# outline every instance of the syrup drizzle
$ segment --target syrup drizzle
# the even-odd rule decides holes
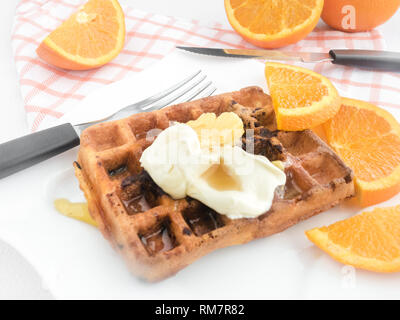
[[[216,190],[221,191],[241,191],[242,187],[239,180],[236,176],[232,175],[228,167],[224,163],[222,158],[219,164],[215,164],[213,165],[203,173],[201,177],[209,184],[209,186]]]
[[[163,223],[162,225],[153,232],[149,234],[140,236],[142,242],[145,247],[150,254],[153,255],[157,253],[164,252],[168,251],[172,249],[176,246],[176,242],[175,238],[170,231],[167,223]]]
[[[219,228],[224,225],[220,219],[218,214],[214,211],[208,207],[202,206],[202,208],[198,210],[195,210],[191,212],[187,212],[184,216],[185,221],[189,226],[195,235],[200,236],[207,233]]]
[[[141,195],[138,196],[128,200],[123,200],[123,203],[129,215],[133,215],[138,213],[147,211],[151,208],[150,204],[146,201],[145,197]]]
[[[92,218],[89,212],[87,203],[73,203],[66,199],[60,198],[61,199],[56,199],[54,202],[54,206],[57,211],[62,214],[71,218],[87,223],[96,227],[98,226],[96,221]]]

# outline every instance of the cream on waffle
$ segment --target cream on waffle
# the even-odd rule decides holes
[[[270,97],[257,87],[248,87],[236,92],[228,93],[177,105],[153,112],[136,114],[131,117],[90,127],[82,133],[78,160],[75,164],[75,172],[89,205],[89,210],[103,234],[123,256],[133,274],[151,281],[158,281],[174,274],[202,256],[219,248],[244,243],[279,232],[299,222],[336,205],[342,200],[354,195],[353,173],[323,141],[311,131],[289,132],[276,130],[275,117]],[[140,166],[139,160],[144,149],[152,143],[152,139],[146,138],[148,132],[153,129],[166,129],[171,121],[186,123],[207,112],[218,114],[225,112],[235,112],[242,120],[246,129],[254,129],[254,141],[247,141],[243,137],[243,148],[249,143],[254,143],[254,153],[267,157],[270,161],[279,160],[285,163],[286,185],[276,190],[271,209],[257,218],[232,220],[217,213],[196,200],[189,198],[174,200],[160,189]]]

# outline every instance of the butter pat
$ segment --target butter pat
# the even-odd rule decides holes
[[[203,147],[217,145],[236,145],[241,143],[241,138],[244,132],[243,123],[239,116],[232,112],[225,112],[216,117],[215,113],[204,113],[196,120],[187,122],[188,125],[195,130],[200,140],[200,142]]]

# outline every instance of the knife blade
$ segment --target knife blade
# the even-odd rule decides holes
[[[333,49],[326,53],[285,51],[273,50],[245,49],[212,48],[202,47],[195,47],[177,46],[178,49],[194,53],[213,56],[239,58],[256,58],[269,60],[290,61],[297,61],[307,63],[313,63],[329,61],[335,64],[364,68],[395,72],[400,71],[400,52],[394,52],[371,50],[359,50],[337,49]]]
[[[215,48],[195,47],[191,47],[177,46],[178,49],[200,54],[223,57],[250,58],[264,58],[272,60],[286,60],[308,62],[312,62],[328,60],[332,60],[329,54],[325,53],[297,52],[292,52],[273,50],[242,49],[231,49]]]

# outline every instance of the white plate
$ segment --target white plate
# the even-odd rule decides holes
[[[304,235],[304,231],[311,228],[329,224],[357,213],[357,209],[338,207],[298,224],[282,233],[244,245],[221,249],[206,256],[180,272],[175,276],[159,283],[150,284],[135,278],[129,273],[122,260],[111,248],[108,243],[95,228],[58,214],[54,209],[52,203],[55,198],[65,197],[73,201],[84,200],[70,166],[76,158],[78,149],[76,148],[50,160],[0,181],[1,206],[0,211],[0,237],[21,252],[32,264],[43,278],[44,283],[56,298],[185,299],[215,299],[322,298],[399,298],[400,278],[395,274],[376,274],[341,265],[310,243]],[[160,73],[157,79],[144,74],[120,82],[118,86],[131,90],[140,88],[144,91],[157,90],[170,72],[186,72],[190,69],[202,68],[209,75],[221,92],[234,90],[249,85],[258,85],[266,89],[262,65],[256,61],[218,59],[175,53],[157,66]],[[399,204],[399,195],[379,206]]]

